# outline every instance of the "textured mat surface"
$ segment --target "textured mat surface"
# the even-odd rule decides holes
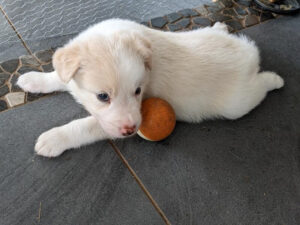
[[[300,148],[300,90],[299,62],[300,34],[295,28],[300,26],[300,17],[285,17],[245,30],[244,33],[255,39],[261,50],[263,69],[274,70],[284,77],[287,85],[281,90],[272,92],[260,106],[248,115],[238,121],[211,121],[200,124],[179,123],[172,136],[163,142],[155,143],[146,142],[137,137],[116,142],[117,144],[173,224],[211,224],[215,225],[226,224],[282,224],[295,225],[300,224],[300,174],[299,170]],[[86,114],[66,95],[56,95],[0,114],[1,131],[0,136],[0,224],[33,224],[38,223],[39,208],[41,203],[41,213],[40,224],[161,224],[161,220],[121,163],[106,143],[102,142],[69,152],[56,159],[51,160],[38,157],[33,154],[34,141],[43,130],[59,125]]]
[[[47,224],[63,225],[84,224],[109,224],[113,225],[120,224],[163,224],[162,220],[122,163],[109,145],[104,141],[81,149],[68,152],[61,157],[54,159],[48,159],[36,156],[33,151],[34,141],[40,133],[54,126],[58,126],[76,118],[86,115],[68,95],[59,95],[49,98],[40,100],[34,103],[17,108],[13,111],[5,112],[0,114],[1,131],[0,136],[0,224],[4,225]]]
[[[137,1],[129,0],[106,0],[102,1],[96,0],[54,0],[44,1],[34,0],[30,1],[12,0],[0,0],[0,4],[8,15],[18,31],[33,51],[50,48],[57,45],[56,43],[62,44],[68,40],[75,34],[85,29],[92,24],[102,21],[102,20],[115,17],[131,19],[140,22],[158,16],[186,8],[195,7],[204,3],[210,2],[210,0],[184,0],[180,1],[172,0],[173,1],[165,0],[141,0]],[[1,31],[0,36],[0,45],[2,39],[5,40],[6,32],[4,35]],[[41,43],[44,48],[41,48]]]

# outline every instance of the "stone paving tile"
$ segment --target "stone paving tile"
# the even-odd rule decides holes
[[[147,21],[143,21],[145,22],[141,22],[141,24],[146,26],[149,27],[149,22]]]
[[[208,12],[214,14],[212,13],[217,13],[218,12],[222,9],[224,8],[224,7],[218,4],[215,4],[207,6],[207,10]]]
[[[166,17],[169,23],[172,23],[182,18],[182,17],[183,16],[178,13],[172,13],[167,15],[166,16]]]
[[[49,63],[52,59],[53,51],[51,50],[41,50],[43,51],[39,51],[35,53],[35,55],[37,58],[37,59],[43,63]]]
[[[243,8],[239,7],[234,7],[235,12],[239,15],[242,16],[247,15],[247,13]]]
[[[5,110],[8,109],[7,103],[3,100],[0,99],[0,112]]]
[[[229,8],[233,6],[233,1],[231,0],[221,0],[217,1],[220,2],[220,5],[221,3],[224,7],[228,7]]]
[[[225,24],[229,25],[231,27],[235,30],[239,30],[243,29],[243,27],[240,22],[239,22],[235,20],[228,20],[230,21],[225,21]]]
[[[248,7],[251,5],[251,0],[235,0],[233,1],[239,5],[242,5]]]
[[[30,102],[38,99],[45,96],[50,95],[52,94],[48,94],[34,93],[27,93],[26,100],[26,101]]]
[[[261,12],[253,8],[247,8],[248,13],[251,15],[260,16],[260,14]]]
[[[7,85],[2,85],[4,86],[0,87],[0,97],[2,97],[6,95],[8,92],[9,94],[9,89]]]
[[[204,27],[200,25],[192,25],[190,29],[192,30],[196,30]]]
[[[224,9],[222,13],[225,15],[227,15],[232,16],[232,15],[236,16],[236,15],[235,11],[231,8],[227,9]]]
[[[227,28],[230,33],[234,32],[235,31],[231,26],[227,25]]]
[[[150,20],[151,22],[152,27],[157,28],[163,28],[164,26],[165,25],[166,25],[168,21],[164,18],[162,17],[156,17],[158,18],[154,18]]]
[[[190,19],[188,18],[186,18],[181,20],[177,22],[176,23],[176,24],[181,26],[182,28],[186,28],[190,23]]]
[[[229,32],[233,33],[246,27],[254,25],[267,20],[272,19],[278,15],[267,12],[261,13],[261,9],[249,3],[251,1],[245,0],[219,0],[216,2],[202,5],[193,9],[184,9],[174,13],[170,13],[162,17],[157,17],[141,23],[143,24],[156,29],[175,31],[184,31],[193,30],[212,25],[216,21],[224,22],[227,24]],[[40,71],[49,72],[53,71],[53,66],[51,62],[54,49],[36,51],[33,56],[28,55],[22,56],[18,59],[9,60],[0,64],[0,84],[2,95],[2,97],[10,91],[13,92],[19,92],[20,90],[15,84],[18,76],[31,71]],[[68,39],[73,38],[75,34],[64,36],[45,41],[48,42],[42,46],[58,48],[59,44],[66,43]],[[44,94],[34,94],[26,93],[26,101],[32,101],[46,95]],[[39,49],[42,42],[37,42],[35,43],[30,43],[31,47],[37,45],[36,48]],[[4,85],[6,83],[9,85]]]
[[[168,24],[167,27],[170,31],[177,31],[182,29],[181,25],[177,24]]]
[[[196,11],[191,9],[184,9],[177,12],[182,15],[184,17],[198,16],[200,14]]]
[[[42,70],[35,67],[27,66],[23,66],[19,68],[17,72],[20,74],[23,74],[28,72],[35,71],[41,72]]]
[[[7,83],[9,76],[10,78],[10,75],[5,73],[0,73],[0,87],[5,84],[6,81]]]
[[[218,13],[214,13],[209,15],[208,14],[209,20],[210,18],[213,22],[217,22],[217,21],[221,22],[226,21],[232,19],[230,16],[223,15]]]
[[[193,18],[193,23],[199,25],[203,26],[206,27],[204,26],[209,26],[211,25],[211,21],[210,20],[206,18],[196,17],[197,18]]]
[[[200,6],[194,9],[198,12],[199,12],[199,14],[203,16],[207,16],[209,13],[204,5]]]
[[[245,18],[245,25],[246,27],[254,25],[258,23],[259,23],[259,21],[256,16],[252,15],[247,15]]]
[[[39,60],[35,59],[37,58],[31,55],[24,55],[26,56],[21,56],[20,58],[22,65],[28,65],[37,67],[40,66],[41,63],[37,61]]]
[[[13,74],[12,78],[10,80],[10,86],[11,92],[23,92],[23,91],[19,86],[18,87],[16,83],[19,76],[17,74]]]
[[[54,71],[54,69],[52,63],[48,63],[50,64],[43,65],[42,68],[44,72],[50,72]]]
[[[25,93],[23,92],[11,92],[13,93],[9,93],[5,95],[5,99],[10,107],[18,106],[19,105],[25,103]]]
[[[16,71],[19,65],[19,59],[12,59],[7,61],[6,61],[2,63],[1,62],[1,67],[6,71],[10,73],[12,73]]]

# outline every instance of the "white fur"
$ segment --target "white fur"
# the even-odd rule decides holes
[[[83,105],[94,116],[74,121],[61,127],[51,129],[40,136],[34,150],[41,155],[51,157],[57,156],[67,149],[77,147],[106,138],[122,137],[120,131],[127,125],[138,127],[141,121],[140,110],[141,97],[134,96],[134,91],[138,86],[142,87],[143,97],[159,97],[166,100],[173,106],[178,120],[189,122],[200,122],[204,119],[219,118],[236,119],[246,114],[259,104],[264,98],[268,91],[282,87],[284,83],[283,78],[272,72],[259,72],[259,53],[255,44],[244,36],[237,36],[229,34],[225,25],[217,23],[211,28],[205,28],[193,31],[177,33],[157,31],[127,20],[113,19],[99,23],[93,26],[68,43],[65,48],[70,48],[74,45],[84,46],[93,39],[101,38],[101,44],[113,49],[111,55],[113,59],[117,84],[110,84],[116,89],[113,94],[114,97],[109,105],[104,105],[96,99],[96,92],[108,87],[100,83],[88,81],[85,85],[74,76],[68,83],[63,83],[56,72],[44,74],[33,72],[21,76],[18,81],[18,85],[26,91],[33,92],[70,91],[77,101]],[[127,34],[137,37],[137,42],[141,39],[147,39],[151,44],[152,68],[150,72],[144,68],[143,57],[123,46],[122,37]],[[117,34],[121,37],[117,42],[113,36]],[[87,55],[97,54],[96,49]],[[147,48],[144,46],[135,46],[139,48]],[[85,61],[92,61],[91,57]]]

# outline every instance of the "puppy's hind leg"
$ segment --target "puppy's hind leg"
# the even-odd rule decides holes
[[[25,74],[20,76],[17,82],[17,85],[23,89],[24,91],[34,93],[48,93],[56,91],[67,91],[67,87],[65,83],[62,82],[58,75],[56,71],[54,71],[49,73],[37,72],[29,72]]]
[[[240,89],[232,98],[230,104],[226,105],[225,113],[224,111],[223,116],[229,119],[236,119],[241,117],[248,113],[258,105],[265,97],[267,93],[272,90],[281,88],[284,84],[284,80],[280,76],[273,72],[262,72],[255,75],[242,87]]]

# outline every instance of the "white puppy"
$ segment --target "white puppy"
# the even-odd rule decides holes
[[[111,19],[92,26],[63,47],[57,50],[53,57],[54,72],[49,73],[29,72],[19,78],[18,85],[25,91],[36,93],[46,93],[56,91],[69,91],[79,103],[84,106],[91,116],[71,122],[63,126],[54,128],[44,133],[38,138],[35,148],[37,154],[50,157],[58,156],[67,149],[74,148],[100,140],[110,138],[120,138],[130,136],[136,132],[141,122],[140,107],[142,98],[155,96],[166,100],[173,106],[178,120],[190,122],[199,122],[204,119],[219,118],[236,119],[246,114],[259,104],[264,98],[267,92],[281,87],[285,84],[281,77],[272,72],[259,72],[259,52],[254,43],[243,36],[229,35],[225,25],[217,23],[212,27],[186,32],[177,33],[158,31],[130,21],[117,19]]]

